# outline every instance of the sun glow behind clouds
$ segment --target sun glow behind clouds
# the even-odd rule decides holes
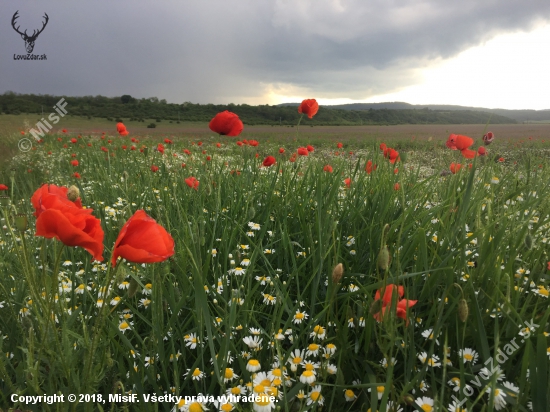
[[[430,66],[417,69],[425,80],[421,83],[415,84],[393,93],[370,96],[363,100],[353,100],[345,98],[333,99],[324,99],[320,96],[316,97],[320,105],[328,105],[358,102],[383,102],[400,101],[415,104],[453,104],[479,107],[513,109],[550,109],[550,24],[528,33],[518,33],[501,35],[481,45],[468,49],[452,59],[432,61]],[[297,102],[305,98],[311,98],[315,91],[307,91],[303,94],[289,86],[280,88],[271,88],[267,97],[271,104],[286,102]]]

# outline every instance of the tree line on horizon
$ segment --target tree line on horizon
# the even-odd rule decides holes
[[[63,97],[67,102],[69,114],[90,119],[97,118],[104,118],[110,121],[147,121],[151,119],[157,122],[208,122],[219,112],[226,110],[236,113],[245,125],[282,125],[293,126],[297,124],[300,116],[295,106],[285,105],[261,105],[235,104],[231,103],[222,105],[208,104],[198,104],[187,102],[181,104],[167,103],[166,99],[150,98],[137,98],[127,95],[117,97],[93,96],[76,97],[27,94],[20,94],[9,91],[0,96],[0,113],[5,114],[36,114],[49,113],[54,105]],[[518,123],[514,119],[482,111],[464,110],[397,109],[344,110],[321,106],[316,116],[312,119],[304,118],[301,124],[314,126],[333,125],[387,125],[410,124],[485,124],[489,122],[493,124]]]

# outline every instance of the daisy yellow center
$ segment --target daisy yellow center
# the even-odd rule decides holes
[[[314,370],[314,365],[310,363],[308,363],[305,365],[305,369],[308,371],[310,371]]]
[[[432,366],[436,363],[435,362],[433,359],[429,359],[428,362],[429,365]]]
[[[304,314],[300,312],[301,313],[297,313],[295,316],[296,319],[300,319],[300,320],[304,318]]]
[[[548,298],[549,294],[549,291],[543,287],[540,287],[538,292],[542,295],[547,296]]]
[[[259,366],[259,361],[254,359],[250,359],[252,360],[249,360],[248,364],[251,366]]]
[[[277,368],[278,369],[274,369],[271,373],[272,373],[272,375],[280,377],[282,376],[282,372],[281,369]]]
[[[320,346],[314,343],[313,343],[309,345],[308,348],[311,351],[317,351],[319,347]]]
[[[267,390],[268,395],[276,397],[278,394],[278,389],[274,387],[269,387]]]
[[[464,354],[464,358],[469,361],[472,361],[473,360],[473,356],[470,354]]]
[[[202,408],[200,404],[197,402],[195,402],[191,404],[188,409],[189,412],[202,412]]]
[[[385,388],[383,387],[385,386],[377,386],[376,389],[378,393],[383,393]]]
[[[296,364],[297,364],[301,363],[302,359],[301,357],[294,357],[293,359],[293,363]]]
[[[498,397],[500,393],[500,390],[498,389],[496,389],[494,395],[496,397]]]
[[[225,373],[224,375],[226,379],[230,379],[233,378],[234,374],[232,369],[228,368],[226,368]]]
[[[345,392],[345,395],[348,397],[354,397],[355,395],[353,391],[349,389],[348,388]]]
[[[234,407],[230,404],[228,403],[221,405],[221,409],[222,411],[226,411],[228,412],[232,410],[233,408]]]
[[[231,393],[234,395],[239,395],[241,393],[239,387],[235,387],[231,389]]]
[[[120,324],[120,328],[122,329],[126,329],[130,326],[129,325],[127,322],[123,322]]]
[[[282,384],[282,380],[278,378],[275,378],[272,383],[273,386],[280,386]]]
[[[196,377],[201,375],[201,371],[197,368],[193,371],[193,376]]]
[[[431,406],[427,404],[423,404],[421,407],[422,410],[426,412],[431,412],[433,410],[432,406]]]
[[[255,386],[254,387],[254,392],[259,393],[263,393],[265,392],[265,388],[264,385],[260,384],[259,384]]]
[[[315,401],[317,401],[320,397],[320,392],[316,391],[315,391],[310,394],[310,398]]]
[[[303,372],[303,376],[308,377],[310,377],[314,375],[313,371],[309,370],[307,370]]]
[[[271,386],[271,381],[269,379],[265,379],[260,382],[260,385],[267,387]]]
[[[270,398],[268,395],[264,394],[260,395],[259,395],[255,401],[255,404],[262,406],[266,406],[270,404]]]
[[[318,325],[314,327],[314,332],[319,335],[323,334],[324,332],[324,328],[319,325]]]

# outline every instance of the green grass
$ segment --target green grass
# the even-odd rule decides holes
[[[281,410],[384,411],[390,402],[406,411],[419,410],[422,396],[433,401],[433,410],[447,410],[454,396],[470,411],[499,410],[486,389],[505,391],[506,410],[525,411],[530,400],[535,411],[544,410],[548,397],[548,297],[548,230],[550,226],[548,144],[540,139],[492,143],[487,158],[476,158],[470,170],[459,152],[445,148],[446,135],[420,140],[394,138],[390,145],[400,150],[404,161],[391,165],[379,149],[380,135],[345,139],[344,149],[337,150],[335,136],[303,134],[264,134],[256,147],[235,145],[236,138],[200,138],[178,135],[163,155],[154,149],[164,138],[141,136],[135,144],[128,139],[85,136],[71,144],[74,133],[49,136],[32,151],[16,156],[0,177],[0,183],[8,184],[12,206],[4,207],[0,257],[1,347],[5,356],[0,357],[0,406],[34,410],[124,410],[137,410],[130,404],[13,405],[9,394],[102,394],[104,399],[115,393],[195,395],[219,395],[238,385],[245,386],[255,378],[247,368],[248,357],[257,359],[264,373],[286,370],[279,381],[269,378]],[[35,220],[29,199],[42,183],[79,187],[83,204],[100,220],[105,234],[104,266],[98,263],[82,248],[63,247],[59,241],[34,236]],[[119,263],[116,273],[107,268],[112,248],[122,225],[137,209],[143,209],[174,237],[176,254],[165,262],[152,264]],[[391,283],[404,286],[404,298],[417,301],[403,319],[390,310],[379,324],[372,315],[380,310],[375,291]],[[305,363],[293,370],[288,360],[298,349],[314,366],[324,405],[306,404],[319,387],[302,383]],[[99,289],[113,274],[114,280],[106,306],[115,295],[121,298],[117,306],[109,306],[105,322],[97,326]],[[501,354],[506,353],[501,378],[481,371]],[[9,221],[15,212],[28,214],[28,229],[20,234]],[[388,270],[380,270],[379,250],[387,244],[391,258]],[[290,162],[291,152],[310,143],[316,151]],[[243,341],[257,330],[262,343],[256,351]],[[174,404],[141,404],[139,410],[171,410]],[[440,176],[452,162],[464,163],[457,175]],[[459,350],[475,350],[476,362],[462,362]],[[278,164],[269,168],[259,167],[265,155],[275,155]],[[332,280],[332,270],[340,262],[345,272],[339,283]],[[461,298],[467,302],[468,315],[464,322],[458,317]],[[192,175],[201,182],[197,191],[190,188],[183,181]],[[539,325],[526,337],[519,334],[527,321]],[[125,313],[132,325],[124,334],[119,328]],[[224,373],[229,366],[239,378],[224,382]],[[454,377],[472,389],[453,391]],[[370,175],[364,169],[368,159],[378,166]],[[318,324],[326,334],[322,339],[312,337]],[[308,314],[301,323],[294,323],[297,310]],[[199,381],[191,378],[196,367],[205,375]],[[234,410],[252,410],[251,406],[241,402]],[[326,164],[333,166],[333,173],[322,172]],[[197,347],[191,348],[191,336],[197,336]],[[80,166],[71,167],[72,153]],[[85,293],[77,293],[79,285],[84,285]],[[343,182],[351,177],[349,189]]]

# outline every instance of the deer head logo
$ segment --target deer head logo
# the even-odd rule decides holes
[[[35,41],[38,36],[44,29],[49,21],[49,17],[45,12],[44,16],[45,20],[41,29],[37,31],[38,30],[33,30],[33,34],[29,36],[26,29],[23,33],[19,29],[20,26],[15,27],[18,16],[18,11],[12,16],[12,26],[17,33],[19,33],[25,42],[25,46],[28,53],[32,53],[34,48]]]

